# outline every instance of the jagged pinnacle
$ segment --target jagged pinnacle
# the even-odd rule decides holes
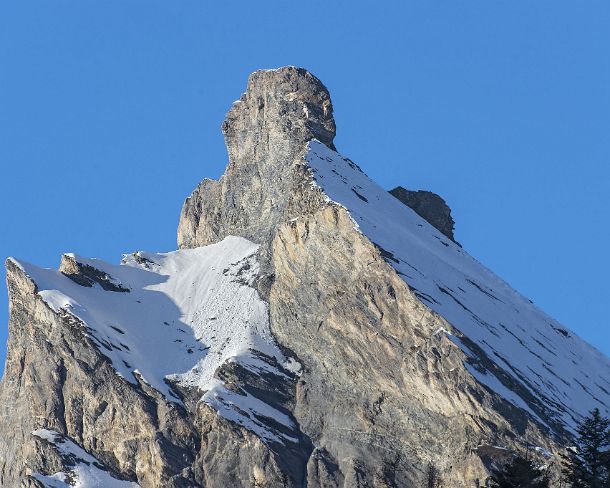
[[[235,140],[246,133],[262,142],[266,142],[269,138],[288,139],[292,142],[306,142],[314,138],[319,140],[329,147],[333,147],[333,141],[336,132],[332,105],[329,92],[321,81],[304,68],[284,67],[272,70],[260,70],[251,74],[248,80],[247,90],[231,108],[222,126],[229,151]]]

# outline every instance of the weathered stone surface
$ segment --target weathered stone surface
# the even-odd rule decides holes
[[[412,209],[419,215],[443,234],[455,242],[454,233],[454,221],[451,215],[451,209],[441,197],[433,192],[422,190],[414,191],[398,186],[388,192]]]
[[[91,266],[78,262],[72,255],[63,255],[60,265],[59,271],[66,276],[82,286],[92,287],[96,283],[100,285],[104,290],[119,292],[128,292],[129,290],[119,284],[114,283],[110,277],[106,273],[102,272]]]
[[[473,479],[485,479],[485,469],[474,448],[491,438],[493,444],[512,445],[517,434],[544,444],[544,437],[522,412],[481,388],[464,368],[462,352],[438,330],[451,330],[451,326],[421,303],[387,263],[373,244],[354,230],[352,221],[343,208],[330,206],[311,216],[288,223],[282,227],[274,243],[275,282],[270,295],[272,326],[279,341],[298,354],[306,368],[298,384],[295,416],[316,447],[324,449],[338,466],[347,486],[419,486],[426,464],[431,461],[437,465],[450,486],[472,486]]]
[[[270,305],[272,329],[280,344],[293,351],[306,368],[297,385],[294,416],[315,447],[306,468],[310,486],[419,486],[429,460],[438,465],[451,486],[472,486],[475,479],[485,479],[486,469],[474,448],[481,442],[512,444],[518,434],[549,446],[548,440],[523,412],[495,396],[473,380],[463,365],[464,357],[451,341],[433,332],[441,328],[451,330],[451,326],[421,303],[384,259],[380,250],[357,231],[346,212],[325,199],[303,166],[302,157],[313,134],[298,132],[296,138],[282,131],[279,140],[291,146],[288,158],[275,158],[276,150],[260,144],[247,130],[239,140],[227,139],[231,163],[219,182],[204,181],[184,204],[179,231],[179,244],[185,246],[202,245],[230,234],[242,235],[262,244],[268,278],[265,284]],[[235,195],[228,189],[243,176],[238,168],[250,165],[275,168],[273,175],[289,172],[290,179],[254,178],[262,194],[269,195],[281,186],[272,203],[264,198],[250,202],[246,214],[258,216],[254,230],[251,221],[243,216],[230,219],[219,217],[227,210],[218,206],[219,195],[228,203]],[[448,208],[440,198],[414,198],[433,212],[426,215],[452,238],[453,222]],[[243,125],[243,113],[250,114],[254,78],[273,84],[267,77],[288,78],[281,71],[267,72],[265,77],[251,77],[248,93],[241,98],[249,109],[227,118],[233,124]],[[267,117],[262,121],[248,118],[254,133],[280,123],[281,117],[274,121]],[[280,114],[268,105],[279,102],[266,99],[264,105],[271,114]],[[303,72],[286,69],[288,73],[303,76]]]
[[[0,486],[40,486],[29,475],[36,472],[53,473],[61,470],[61,461],[45,443],[31,435],[33,431],[43,428],[55,430],[65,435],[96,457],[116,478],[137,481],[142,487],[257,486],[252,480],[268,480],[262,486],[293,486],[288,469],[281,470],[275,454],[252,433],[220,417],[208,406],[197,402],[184,391],[186,409],[168,400],[144,383],[134,385],[118,376],[108,360],[87,337],[85,326],[71,315],[55,313],[36,293],[36,286],[10,259],[7,263],[7,279],[10,297],[10,320],[8,353],[4,377],[0,386]]]
[[[525,440],[553,451],[555,441],[520,410],[477,383],[465,368],[463,352],[439,330],[458,331],[422,303],[384,258],[382,250],[360,233],[344,208],[329,201],[313,181],[303,157],[309,140],[317,139],[332,148],[335,129],[330,98],[322,83],[307,71],[291,67],[251,74],[246,93],[232,107],[222,128],[230,157],[227,169],[220,181],[204,180],[184,203],[178,230],[178,245],[192,248],[216,242],[229,235],[240,235],[261,244],[262,273],[257,286],[269,305],[272,330],[281,348],[303,366],[300,375],[258,376],[227,362],[215,374],[237,391],[249,391],[295,420],[295,442],[290,446],[268,444],[249,431],[219,416],[212,408],[198,401],[201,392],[177,389],[185,406],[171,402],[143,382],[135,385],[116,375],[109,361],[88,338],[83,324],[70,315],[54,313],[37,295],[35,285],[11,260],[7,264],[10,300],[9,351],[0,393],[0,486],[38,486],[28,475],[38,470],[49,474],[62,468],[60,459],[30,434],[38,428],[51,428],[65,435],[97,457],[117,478],[137,481],[142,487],[420,487],[428,461],[438,466],[447,487],[471,487],[486,478],[489,449],[483,461],[477,449],[480,445],[516,446]],[[111,284],[111,280],[66,258],[61,271],[83,286]],[[440,205],[438,228],[452,238],[453,221]]]
[[[232,233],[262,244],[262,262],[264,269],[270,260],[269,248],[276,230],[281,223],[308,212],[322,204],[319,195],[304,188],[310,182],[302,160],[308,140],[316,139],[332,147],[335,133],[332,104],[328,92],[322,83],[307,71],[300,68],[283,68],[278,70],[254,72],[249,78],[247,91],[232,106],[222,127],[229,156],[229,165],[220,181],[204,180],[184,203],[178,230],[178,243],[180,247],[195,247],[215,242]]]
[[[119,473],[126,479],[137,479],[150,486],[157,486],[162,482],[169,486],[182,486],[179,481],[182,469],[191,465],[199,437],[178,407],[144,385],[137,387],[117,376],[109,361],[88,338],[84,326],[72,316],[55,314],[36,294],[35,286],[21,270],[9,261],[7,265],[11,318],[9,334],[9,351],[0,396],[2,411],[0,418],[0,432],[12,434],[0,436],[0,485],[15,486],[17,477],[48,468],[41,465],[37,453],[40,442],[31,435],[34,430],[47,428],[61,432],[92,453],[111,471]]]

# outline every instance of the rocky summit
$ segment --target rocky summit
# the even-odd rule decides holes
[[[576,423],[595,406],[607,415],[610,402],[610,360],[546,314],[468,254],[454,241],[453,220],[447,203],[433,193],[397,188],[388,193],[334,147],[335,126],[331,97],[321,81],[304,69],[289,67],[252,73],[243,96],[232,105],[222,126],[230,161],[220,180],[203,180],[185,201],[178,225],[178,250],[167,253],[138,252],[124,255],[119,265],[66,253],[55,271],[10,258],[6,262],[10,307],[8,354],[0,391],[0,485],[4,487],[423,487],[431,465],[447,487],[483,487],[492,467],[510,453],[527,451],[549,464],[557,464],[560,449],[570,442]]]

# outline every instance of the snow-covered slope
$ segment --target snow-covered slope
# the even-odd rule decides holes
[[[261,418],[271,418],[288,428],[292,427],[292,421],[284,414],[249,394],[229,390],[213,375],[225,362],[236,362],[254,373],[265,372],[282,376],[298,371],[299,365],[292,360],[287,360],[274,343],[269,327],[267,306],[252,286],[259,270],[256,255],[258,246],[243,238],[228,237],[219,243],[204,247],[161,254],[136,253],[124,256],[121,265],[111,265],[99,260],[67,255],[69,259],[104,276],[104,280],[120,291],[106,290],[96,282],[91,286],[83,286],[58,271],[40,268],[26,263],[17,263],[36,284],[39,296],[56,312],[73,314],[85,324],[88,335],[111,361],[118,374],[135,384],[139,378],[175,402],[180,401],[171,388],[171,381],[204,391],[203,400],[215,408],[221,415],[242,425],[269,441],[293,440],[290,436],[268,428]]]
[[[311,141],[306,158],[317,184],[331,200],[345,207],[362,233],[380,247],[384,256],[425,304],[441,315],[461,333],[451,337],[469,357],[468,370],[481,382],[543,423],[557,422],[571,430],[579,417],[595,407],[608,415],[610,403],[610,360],[566,328],[548,316],[411,210],[367,177],[354,163],[317,141]]]

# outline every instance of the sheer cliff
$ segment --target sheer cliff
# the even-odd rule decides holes
[[[610,402],[610,360],[552,319],[473,258],[453,240],[453,221],[447,204],[435,194],[397,189],[390,194],[370,180],[358,165],[336,152],[332,102],[324,84],[304,69],[289,67],[251,74],[245,93],[233,104],[222,127],[230,159],[221,179],[202,181],[184,203],[178,227],[178,251],[167,253],[138,252],[124,256],[119,266],[66,253],[57,272],[9,258],[6,263],[10,302],[8,357],[0,389],[0,482],[1,486],[284,487],[420,487],[428,463],[436,465],[448,487],[482,486],[490,465],[511,450],[532,449],[550,463],[582,415],[595,406],[608,413]]]

